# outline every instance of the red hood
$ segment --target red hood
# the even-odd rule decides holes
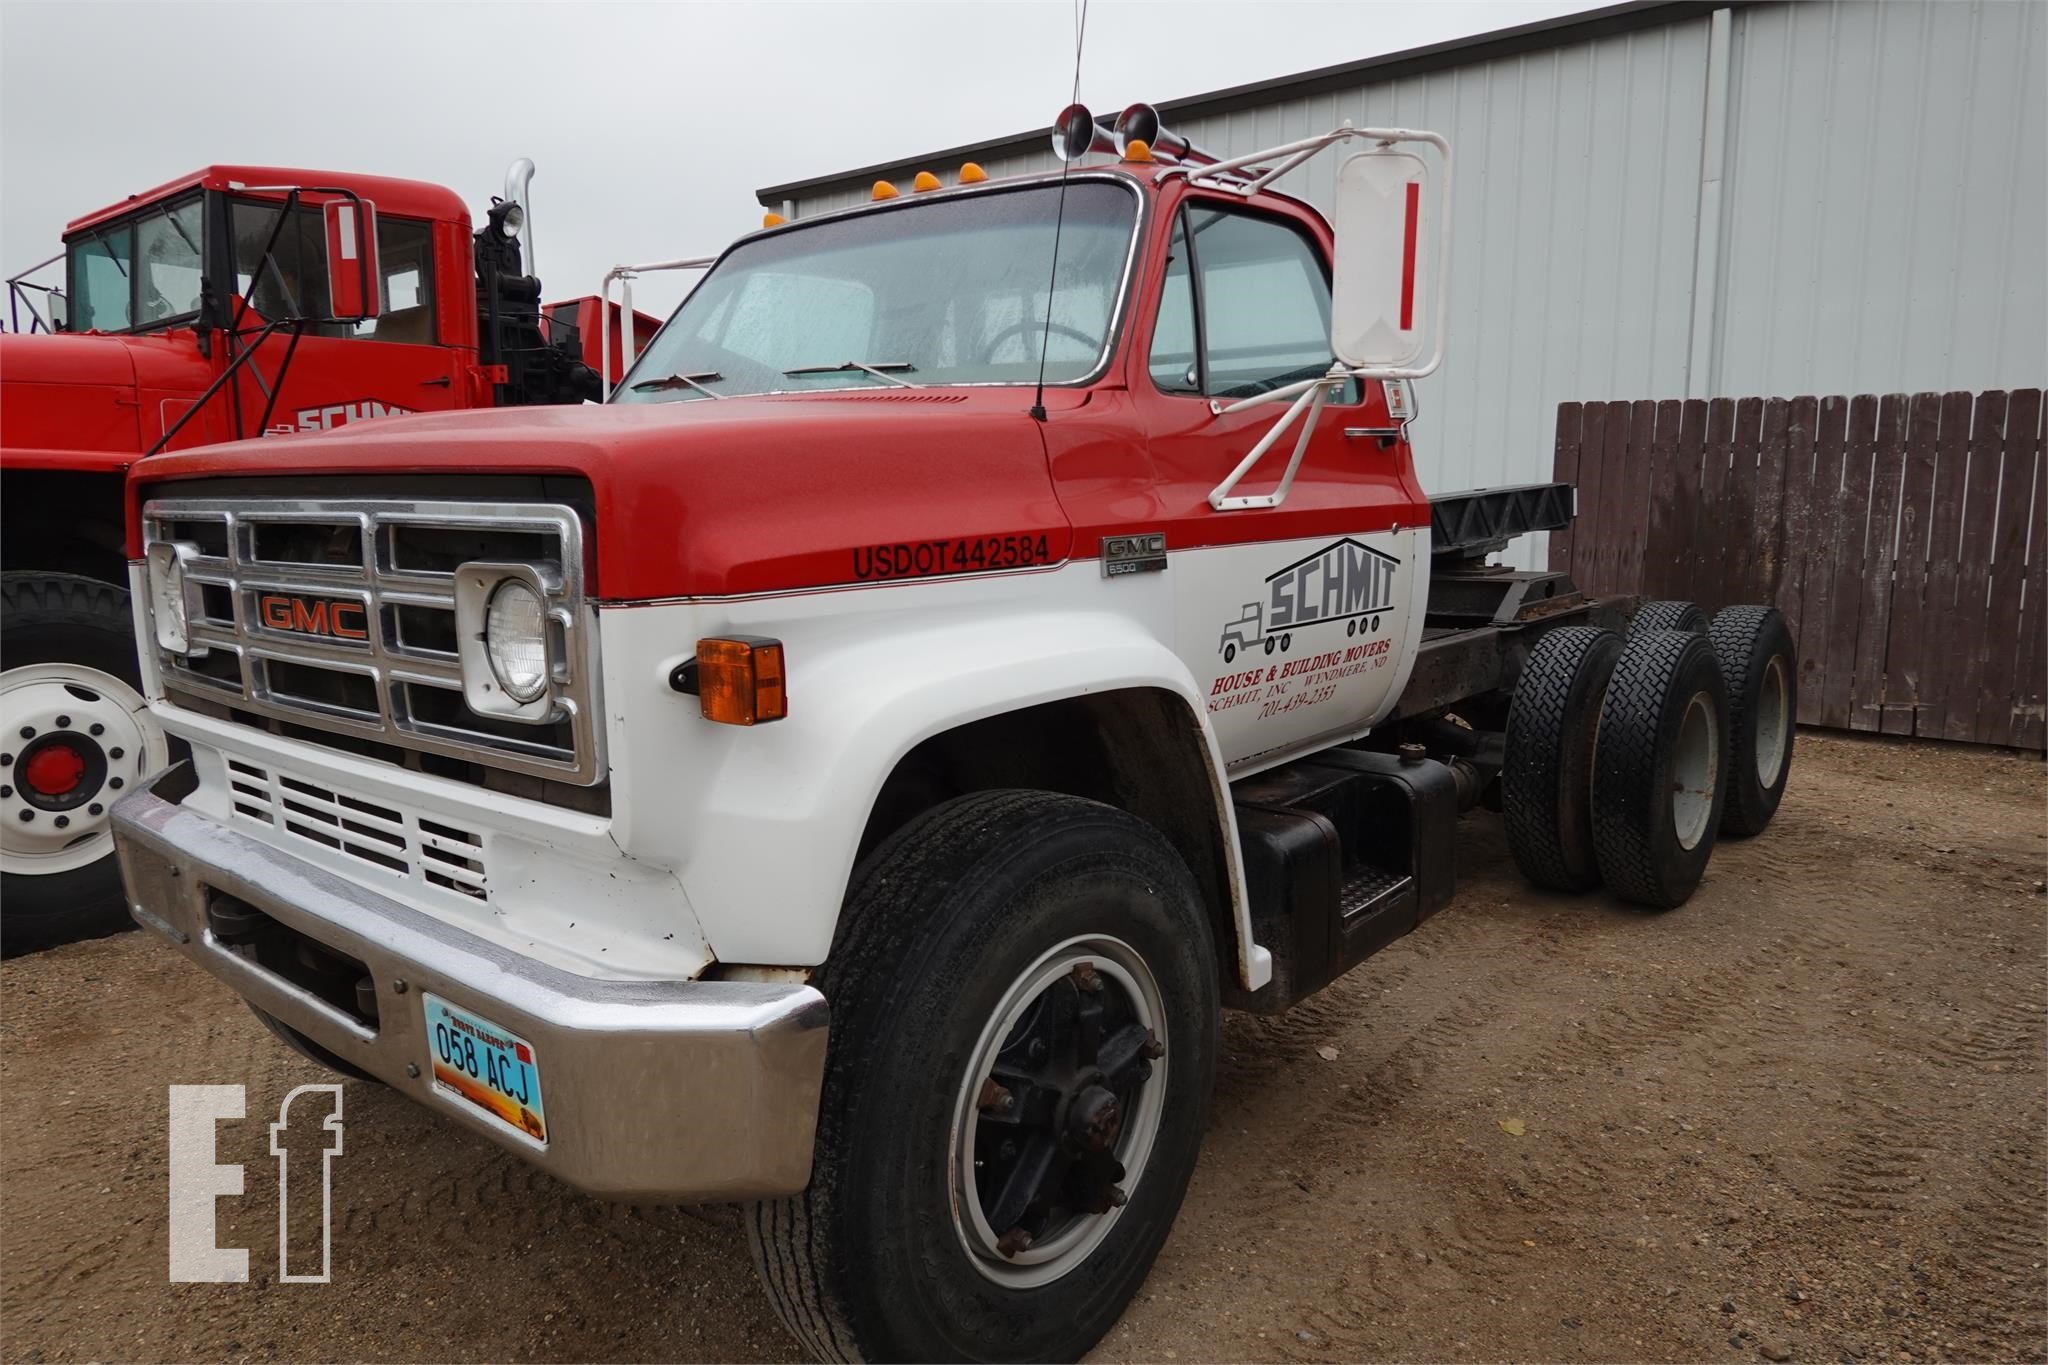
[[[0,336],[0,457],[10,467],[120,470],[144,450],[141,415],[145,392],[152,407],[164,396],[195,397],[208,384],[213,370],[199,353],[193,333],[183,330],[143,336],[91,334],[11,334]]]
[[[396,417],[293,438],[289,468],[281,467],[276,446],[248,440],[152,457],[131,475],[131,494],[144,498],[168,481],[219,477],[345,475],[360,481],[362,495],[375,497],[380,476],[463,473],[571,475],[588,480],[594,496],[597,590],[611,600],[755,593],[1063,559],[1071,531],[1052,488],[1038,424],[1027,415],[1029,389],[994,388],[840,392],[638,405],[531,408]],[[1050,408],[1079,406],[1086,393],[1048,392]]]

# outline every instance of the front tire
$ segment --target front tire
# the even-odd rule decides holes
[[[0,950],[11,955],[130,927],[107,810],[137,780],[168,765],[168,742],[141,695],[127,591],[108,583],[71,574],[10,572],[0,582],[0,791]]]
[[[752,1205],[745,1219],[757,1267],[782,1320],[816,1359],[1073,1360],[1102,1337],[1137,1290],[1173,1223],[1196,1158],[1212,1088],[1219,1002],[1216,961],[1206,914],[1184,863],[1156,830],[1122,811],[1077,798],[1029,790],[975,793],[934,808],[894,835],[855,873],[832,954],[816,978],[834,1016],[811,1183],[800,1196]]]

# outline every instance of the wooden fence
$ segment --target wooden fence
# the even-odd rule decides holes
[[[2044,618],[2048,618],[2048,469],[2043,469],[2043,393],[2011,391],[1561,404],[1558,416],[1554,477],[1578,485],[1577,522],[1550,539],[1550,562],[1590,591],[1696,600],[1710,611],[1735,602],[1775,602],[1790,620],[1801,650],[1799,721],[1820,726],[2042,749],[2044,745]]]

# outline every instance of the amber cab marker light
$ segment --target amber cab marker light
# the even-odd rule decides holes
[[[783,215],[772,212],[763,214],[763,228],[774,228],[785,224],[787,220]]]
[[[899,196],[899,192],[893,184],[885,180],[879,180],[874,183],[871,193],[871,199],[875,201],[881,201],[893,199]]]
[[[918,171],[913,181],[913,189],[917,192],[926,192],[940,188],[941,183],[937,176],[929,171]]]
[[[788,714],[783,649],[779,640],[751,635],[699,639],[693,679],[703,717],[717,722],[745,726],[782,719]],[[672,679],[684,692],[692,689],[680,685],[686,677]]]
[[[968,162],[963,164],[959,173],[959,184],[971,184],[985,182],[988,178],[987,173],[978,163]]]
[[[1129,163],[1148,163],[1154,160],[1149,144],[1144,139],[1132,138],[1127,141],[1123,156],[1123,160]]]

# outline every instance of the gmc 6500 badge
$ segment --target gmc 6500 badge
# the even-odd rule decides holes
[[[1441,354],[1448,148],[1434,133],[1350,129],[1219,162],[1132,106],[1111,131],[1076,106],[1055,129],[1063,156],[1110,148],[1117,160],[1005,181],[979,176],[764,230],[728,248],[602,406],[395,417],[278,442],[233,443],[146,460],[133,477],[132,576],[151,715],[192,750],[189,781],[144,783],[113,815],[133,912],[320,1065],[380,1083],[585,1191],[628,1200],[738,1201],[767,1293],[804,1350],[819,1359],[1071,1359],[1112,1326],[1171,1230],[1205,1130],[1222,1009],[1288,1010],[1450,902],[1461,811],[1497,803],[1517,862],[1537,884],[1674,907],[1692,894],[1718,838],[1762,830],[1788,776],[1797,660],[1775,611],[1657,605],[1587,598],[1565,576],[1487,564],[1507,536],[1563,526],[1557,490],[1424,495],[1406,437],[1407,390]],[[1339,148],[1335,224],[1267,182],[1323,148]],[[1258,314],[1211,305],[1250,277],[1273,304]],[[1432,512],[1500,538],[1432,536]]]

